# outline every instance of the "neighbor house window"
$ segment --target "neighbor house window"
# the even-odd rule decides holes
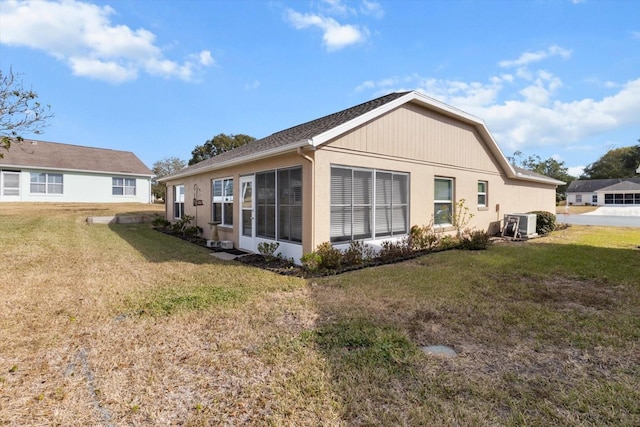
[[[181,219],[184,215],[184,210],[185,206],[184,202],[185,198],[185,185],[177,185],[173,187],[174,212],[174,219]]]
[[[598,200],[598,199],[597,195],[592,195],[592,204],[597,204]]]
[[[453,179],[447,178],[436,178],[435,181],[434,206],[434,225],[451,225],[453,218],[453,186],[454,182]]]
[[[487,199],[487,191],[488,185],[487,181],[478,181],[478,190],[477,198],[478,206],[481,207],[487,207],[488,200]]]
[[[256,236],[273,240],[294,242],[298,243],[302,241],[302,167],[256,173],[255,177],[256,183]]]
[[[408,232],[409,193],[408,192],[409,178],[408,174],[370,169],[342,167],[335,166],[331,168],[331,199],[330,237],[332,242],[337,242],[403,235]]]
[[[63,194],[63,174],[41,173],[31,173],[30,190],[31,193],[44,194]]]
[[[2,172],[2,196],[19,196],[20,192],[20,172]]]
[[[582,196],[581,194],[577,194],[576,197],[576,203],[582,203]]]
[[[231,178],[212,180],[212,204],[212,218],[213,222],[217,222],[223,225],[232,226],[233,224],[233,179]]]
[[[128,178],[124,178],[112,177],[112,195],[136,196],[136,179]]]

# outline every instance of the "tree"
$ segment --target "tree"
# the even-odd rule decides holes
[[[8,150],[13,142],[19,142],[23,140],[22,133],[40,134],[46,125],[46,120],[54,116],[50,111],[51,107],[48,105],[44,106],[37,101],[39,95],[31,89],[25,89],[19,73],[15,75],[11,67],[8,74],[4,73],[0,70],[0,158],[4,157],[3,150]]]
[[[549,158],[543,161],[538,155],[529,156],[525,159],[522,152],[516,150],[512,157],[507,157],[509,161],[515,165],[539,174],[565,182],[565,184],[558,186],[556,191],[558,200],[562,200],[571,181],[577,179],[569,174],[564,162],[560,162],[552,158]]]
[[[153,164],[152,170],[155,176],[152,179],[152,194],[158,199],[165,200],[165,185],[157,182],[158,179],[176,172],[182,169],[186,166],[185,162],[176,157],[167,157],[158,161]]]
[[[202,161],[246,144],[255,140],[255,138],[244,134],[231,134],[227,135],[222,133],[208,140],[202,145],[196,146],[192,152],[192,157],[189,161],[189,166]]]
[[[637,169],[640,165],[640,144],[635,146],[616,148],[610,150],[601,157],[595,162],[586,167],[581,178],[592,179],[627,178],[634,177]]]

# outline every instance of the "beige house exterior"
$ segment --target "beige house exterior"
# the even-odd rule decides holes
[[[508,162],[482,120],[417,92],[413,91],[390,94],[345,110],[277,133],[186,168],[161,180],[167,184],[167,219],[174,220],[185,214],[197,217],[197,224],[208,233],[210,221],[218,222],[219,239],[232,241],[235,248],[255,252],[259,243],[278,241],[280,245],[277,252],[296,261],[321,243],[329,241],[339,247],[346,247],[351,240],[360,240],[375,246],[388,239],[398,239],[407,235],[412,225],[432,224],[445,232],[453,230],[449,213],[462,198],[473,216],[468,226],[494,233],[499,231],[505,214],[542,210],[553,212],[555,208],[555,190],[562,182],[514,167]]]

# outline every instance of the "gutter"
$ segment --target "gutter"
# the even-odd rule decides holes
[[[312,142],[306,139],[267,150],[257,152],[246,156],[242,156],[218,163],[188,170],[184,170],[184,172],[178,172],[172,175],[160,178],[156,181],[161,182],[187,177],[217,170],[261,159],[267,157],[271,157],[288,152],[297,150],[308,146],[312,146]]]
[[[303,153],[302,147],[297,147],[297,154],[303,158],[310,162],[311,166],[311,204],[311,219],[310,217],[311,225],[311,249],[312,251],[316,244],[315,237],[315,231],[316,227],[315,222],[315,212],[316,208],[315,201],[315,163],[313,158]]]

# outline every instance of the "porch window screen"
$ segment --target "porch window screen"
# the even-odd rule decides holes
[[[302,167],[255,173],[257,198],[256,203],[256,236],[279,241],[286,241],[298,243],[302,242]]]
[[[19,196],[20,192],[20,174],[13,172],[3,172],[2,175],[3,187],[2,191],[4,196]]]
[[[331,202],[330,237],[332,242],[336,242],[393,236],[408,233],[408,209],[409,205],[408,190],[409,179],[407,174],[368,169],[359,169],[344,167],[331,167]]]

